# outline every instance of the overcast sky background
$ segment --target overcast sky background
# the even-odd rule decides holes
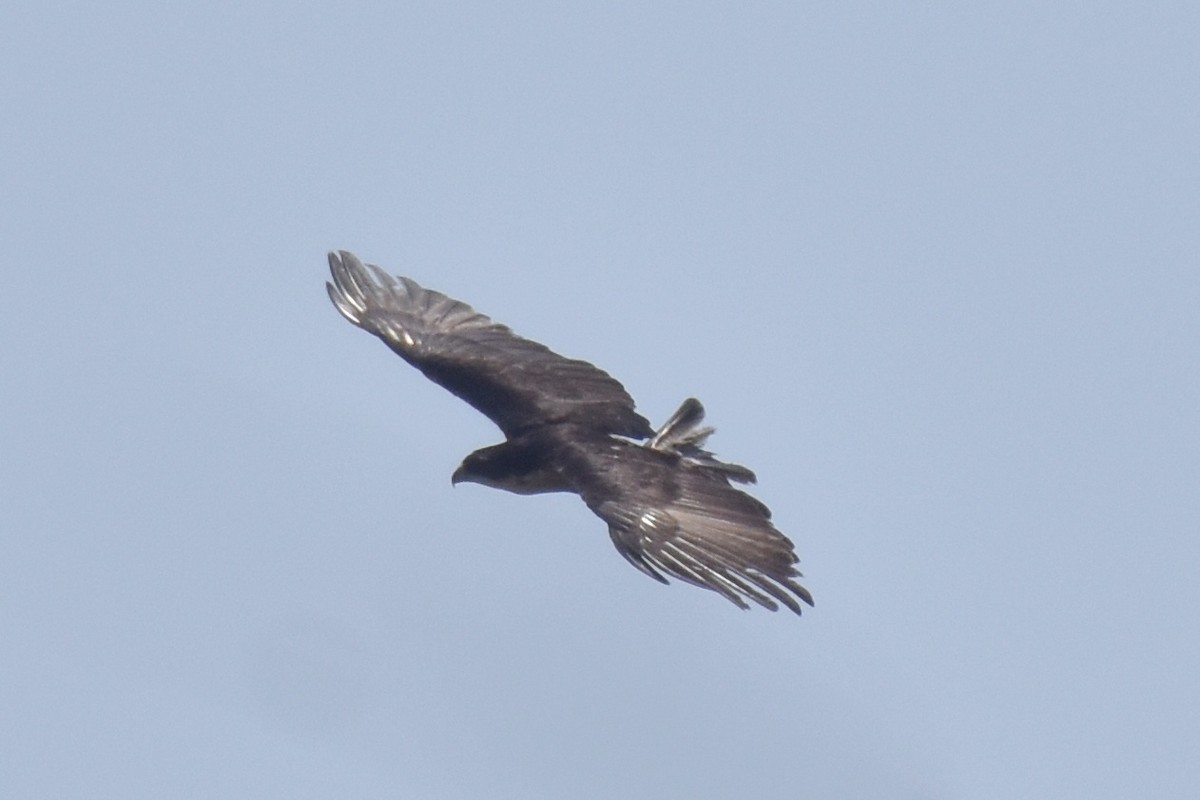
[[[733,797],[908,798],[1193,798],[1200,783],[1200,424],[1200,14],[1195,3],[627,3],[241,3],[22,3],[0,11],[0,239],[7,264],[0,336],[0,797],[494,798]],[[710,592],[649,581],[617,556],[602,524],[573,496],[522,498],[448,480],[463,454],[500,439],[495,427],[337,316],[324,294],[325,251],[340,247],[464,300],[522,333],[613,372],[657,424],[688,394],[707,403],[718,454],[758,470],[758,495],[795,542],[817,607],[803,617],[738,610]]]

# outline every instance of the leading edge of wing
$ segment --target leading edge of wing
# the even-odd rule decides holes
[[[654,434],[647,421],[635,411],[633,400],[618,381],[588,362],[563,357],[539,343],[521,337],[462,302],[421,286],[409,278],[392,276],[379,267],[361,262],[352,252],[342,251],[328,253],[333,282],[326,285],[335,308],[351,323],[375,335],[424,374],[492,419],[508,436],[539,425],[569,422],[631,437],[644,438]]]

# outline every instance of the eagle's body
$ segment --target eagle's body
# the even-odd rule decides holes
[[[561,491],[577,493],[607,524],[616,549],[637,568],[665,584],[663,573],[717,592],[744,609],[747,598],[775,611],[780,603],[800,614],[800,601],[812,604],[811,594],[794,579],[799,577],[792,543],[771,524],[768,507],[730,484],[755,481],[750,469],[720,461],[702,447],[712,430],[700,426],[705,412],[699,402],[689,398],[658,432],[635,410],[633,400],[618,381],[589,363],[557,355],[542,345],[520,337],[465,304],[359,261],[353,254],[343,251],[328,255],[334,282],[327,285],[332,302],[347,320],[381,338],[395,352],[426,375],[492,419],[506,435],[506,442],[470,453],[454,473],[452,482],[474,482],[521,494]]]

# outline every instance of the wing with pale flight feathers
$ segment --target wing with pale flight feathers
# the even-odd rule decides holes
[[[772,525],[770,511],[763,503],[731,485],[729,479],[746,480],[748,469],[719,462],[705,450],[703,460],[619,440],[598,441],[576,433],[556,458],[589,507],[608,524],[611,539],[622,556],[644,573],[666,584],[664,574],[716,592],[745,609],[749,600],[776,611],[780,604],[799,614],[802,602],[812,606],[812,595],[795,580],[801,577],[792,542]]]
[[[364,264],[349,251],[328,254],[333,281],[326,286],[337,310],[351,323],[377,336],[410,364],[493,420],[509,437],[530,428],[557,423],[585,424],[603,431],[643,439],[654,433],[646,420],[635,411],[633,400],[618,381],[588,362],[561,356],[541,344],[521,337],[462,302],[422,287],[409,278],[395,278],[374,265]]]

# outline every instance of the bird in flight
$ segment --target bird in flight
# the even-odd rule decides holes
[[[702,426],[705,409],[691,397],[656,431],[635,409],[634,401],[619,382],[591,363],[558,355],[541,344],[519,336],[464,303],[363,262],[350,252],[338,251],[328,255],[333,281],[326,286],[335,308],[352,324],[378,337],[408,363],[491,419],[505,433],[505,442],[471,452],[452,475],[452,483],[473,482],[519,494],[566,492],[576,493],[606,524],[615,547],[636,569],[665,584],[669,576],[716,592],[745,610],[750,600],[773,611],[781,605],[800,615],[801,603],[814,604],[810,592],[799,583],[793,543],[772,524],[768,507],[732,484],[754,483],[756,475],[745,467],[720,461],[703,446],[714,429]]]

